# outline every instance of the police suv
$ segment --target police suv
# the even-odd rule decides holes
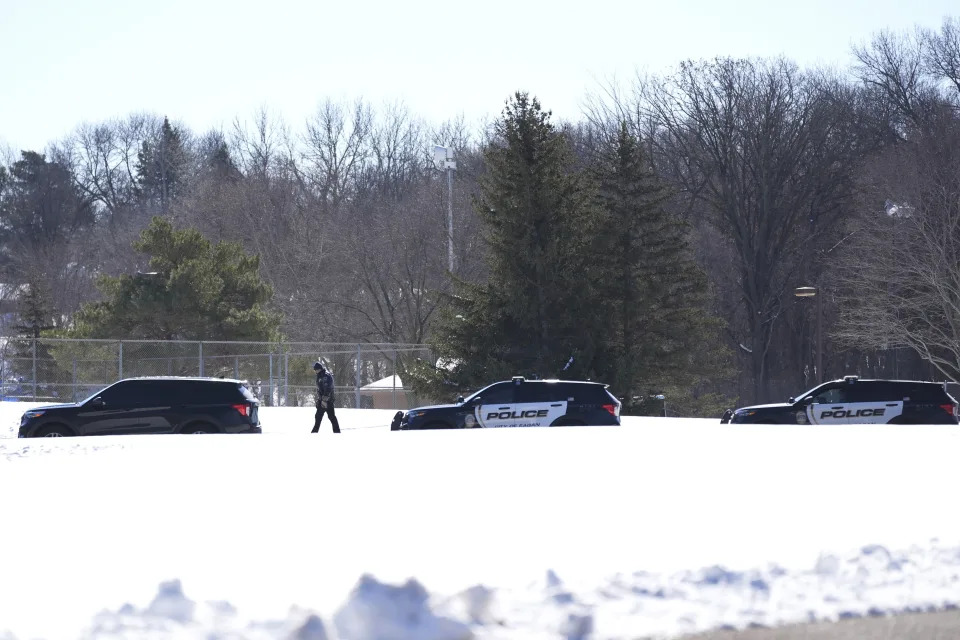
[[[861,379],[856,376],[846,376],[842,379],[822,384],[796,398],[789,398],[787,403],[757,405],[727,411],[720,422],[727,423],[802,424],[857,424],[878,423],[901,424],[958,424],[958,405],[956,400],[947,393],[946,383],[912,381]]]
[[[465,399],[459,397],[456,404],[419,407],[395,414],[390,430],[402,430],[555,426],[587,426],[620,425],[621,402],[607,390],[607,385],[595,382],[560,380],[527,380],[521,376],[515,376],[509,381],[497,382],[482,389]]]

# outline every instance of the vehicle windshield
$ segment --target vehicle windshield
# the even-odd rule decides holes
[[[474,399],[481,396],[488,389],[498,383],[494,383],[483,388],[467,397],[464,401],[464,403],[469,403]]]
[[[86,398],[76,403],[82,405],[86,403],[102,393],[105,389],[113,385],[108,385],[108,387],[101,388]]]
[[[825,387],[828,383],[821,383],[812,388],[805,392],[795,397],[794,402],[799,402],[806,398],[811,397],[816,394],[817,391]]]

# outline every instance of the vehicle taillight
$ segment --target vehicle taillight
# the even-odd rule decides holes
[[[236,410],[241,415],[245,417],[250,417],[250,405],[244,404],[236,404],[231,407]]]
[[[939,407],[952,416],[956,416],[957,414],[956,406],[952,404],[941,404]]]
[[[603,409],[607,410],[611,415],[616,417],[617,413],[618,405],[610,404],[602,405]]]

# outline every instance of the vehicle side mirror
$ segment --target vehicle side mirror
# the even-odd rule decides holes
[[[794,404],[795,402],[795,398],[791,396],[791,397],[788,398],[788,404]]]
[[[456,400],[456,401],[458,404],[462,404],[464,401],[464,397],[461,395],[459,395]]]
[[[101,408],[105,406],[105,404],[101,397],[97,396],[89,401],[88,404],[91,408]]]

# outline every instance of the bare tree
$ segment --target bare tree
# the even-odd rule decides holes
[[[162,125],[162,119],[152,114],[138,113],[121,120],[113,120],[95,124],[83,124],[65,140],[62,146],[74,170],[79,188],[102,209],[102,216],[109,222],[115,222],[117,217],[134,206],[137,158],[143,141],[155,135]]]
[[[262,107],[254,113],[251,124],[235,118],[229,138],[229,147],[239,169],[246,177],[261,180],[267,180],[289,162],[288,148],[290,137],[289,129],[281,118],[273,116],[266,107]]]
[[[326,99],[319,107],[316,113],[306,124],[306,133],[303,139],[304,148],[301,157],[300,174],[305,186],[317,197],[324,211],[336,211],[354,188],[358,174],[370,155],[370,140],[373,124],[373,114],[371,108],[361,100],[357,100],[352,107]]]
[[[405,194],[421,177],[427,164],[433,162],[430,153],[433,147],[428,139],[429,132],[420,120],[413,117],[402,103],[387,106],[373,130],[370,143],[371,157],[364,176],[364,184],[360,191],[372,189],[395,199],[402,199]]]
[[[922,31],[911,37],[887,33],[877,35],[869,45],[859,48],[861,79],[867,88],[876,88],[895,108],[889,124],[899,132],[897,140],[872,156],[863,177],[861,205],[852,240],[854,249],[841,264],[838,274],[843,287],[843,306],[836,337],[845,344],[864,349],[908,348],[953,381],[960,375],[960,218],[960,88],[956,72],[960,63],[960,23],[947,19],[940,32]]]
[[[763,61],[722,59],[707,63],[684,63],[672,77],[639,80],[631,102],[610,107],[620,116],[629,116],[648,143],[659,170],[671,177],[689,200],[691,213],[701,211],[734,248],[735,256],[742,324],[732,324],[732,338],[747,361],[755,398],[765,397],[771,366],[771,351],[789,291],[797,284],[798,269],[816,270],[815,249],[835,227],[851,194],[855,144],[847,130],[852,117],[848,101],[841,99],[836,84],[800,71],[785,60]],[[724,315],[734,317],[733,308]]]
[[[945,117],[931,134],[888,150],[873,162],[869,183],[863,187],[864,202],[857,233],[851,238],[852,248],[841,263],[840,274],[844,287],[841,321],[836,336],[846,344],[865,349],[910,348],[949,379],[960,382],[960,150],[960,119]]]
[[[941,79],[944,90],[955,95],[960,94],[960,18],[945,18],[940,31],[922,30],[920,37],[926,44],[924,51],[925,70],[928,75]]]

